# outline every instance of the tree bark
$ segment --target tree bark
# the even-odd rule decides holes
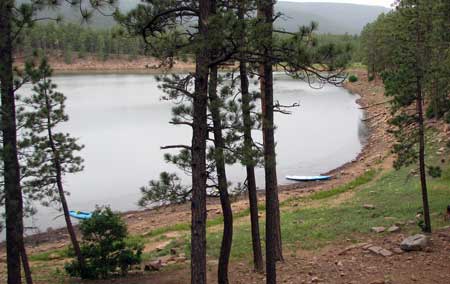
[[[16,115],[14,89],[13,83],[12,30],[14,0],[4,0],[0,2],[0,62],[1,108],[1,125],[3,140],[4,183],[5,197],[6,231],[7,253],[7,274],[8,284],[17,284],[21,283],[21,244],[23,236],[23,212],[22,195],[20,185],[20,169],[18,159],[17,142]]]
[[[218,186],[224,222],[223,227],[223,236],[221,245],[218,269],[218,284],[229,284],[228,273],[228,268],[233,236],[233,215],[228,190],[228,184],[226,174],[226,169],[224,153],[225,144],[222,132],[222,126],[220,108],[220,100],[217,94],[217,88],[218,70],[217,66],[212,66],[210,73],[209,95],[210,101],[210,110],[213,122],[213,126],[215,150],[215,160],[218,179]]]
[[[209,69],[209,60],[210,52],[207,46],[208,34],[208,23],[211,6],[210,0],[199,0],[199,40],[204,44],[203,48],[199,48],[196,55],[195,94],[193,100],[193,127],[192,150],[192,200],[191,205],[192,217],[191,221],[192,225],[191,232],[191,284],[206,284],[206,220],[207,216],[206,209],[206,182],[207,178],[206,165],[206,142],[208,133],[207,124],[208,81]]]
[[[250,163],[251,158],[249,154],[246,158],[247,185],[248,189],[251,224],[253,256],[254,266],[255,271],[260,272],[264,271],[259,228],[258,205],[258,200],[254,167],[254,163]],[[251,112],[250,108],[251,98],[249,92],[249,84],[247,66],[245,59],[245,27],[242,31],[240,46],[241,47],[240,58],[240,66],[239,64],[240,75],[242,103],[242,112],[244,128],[244,147],[246,152],[253,150],[252,127]],[[243,22],[245,13],[244,1],[240,1],[238,16]]]
[[[52,151],[53,157],[53,165],[55,169],[56,173],[56,179],[58,192],[63,211],[68,232],[80,267],[82,279],[84,275],[85,265],[85,260],[82,254],[79,243],[76,236],[69,214],[69,210],[63,186],[62,177],[62,170],[60,157],[58,149],[57,149],[53,138],[52,127],[51,128],[52,123],[51,118],[52,108],[47,92],[45,95],[45,100],[47,111],[47,133],[50,147]]]
[[[265,38],[271,38],[264,47],[264,56],[263,61],[259,66],[260,87],[263,125],[263,142],[264,148],[271,147],[271,141],[267,146],[267,135],[272,135],[273,145],[273,151],[275,154],[274,130],[273,107],[273,72],[272,49],[273,19],[273,1],[269,0],[264,0],[259,4],[258,11],[258,16],[267,27]],[[275,228],[273,232],[276,244],[275,249],[275,257],[277,261],[283,261],[282,247],[281,228],[277,181],[276,162],[276,157],[274,157],[274,165],[269,166],[271,171],[273,187],[276,193],[274,194],[275,212],[274,223],[275,221]],[[270,65],[270,78],[265,76],[268,65]],[[271,113],[271,119],[266,116],[269,109]],[[267,106],[269,98],[271,106]],[[268,130],[267,127],[272,128],[272,130]],[[269,91],[269,95],[265,94]],[[266,185],[266,192],[267,190],[267,183]],[[270,13],[270,19],[268,17]]]
[[[21,246],[21,259],[25,277],[26,281],[27,284],[33,284],[32,276],[26,251],[25,244],[25,243],[22,237]]]
[[[265,26],[262,37],[265,43],[263,46],[264,50],[263,62],[264,94],[263,124],[264,148],[265,174],[266,200],[266,263],[267,283],[276,284],[276,261],[282,258],[281,243],[279,205],[277,185],[274,127],[273,92],[273,49],[272,45],[273,23],[273,14],[274,4],[272,0],[264,0],[259,8],[264,18],[263,23]]]

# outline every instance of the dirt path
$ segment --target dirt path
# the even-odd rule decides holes
[[[392,251],[398,250],[399,244],[405,236],[402,232],[383,237],[376,236],[372,239],[368,237],[362,238],[358,244],[344,243],[335,245],[312,251],[299,250],[294,252],[285,252],[285,261],[278,264],[278,283],[298,284],[303,283],[346,284],[409,284],[413,283],[428,284],[448,284],[450,277],[450,227],[434,233],[430,236],[431,244],[425,252],[415,252],[403,253],[399,251],[388,257],[375,254],[364,248],[364,246],[371,245],[379,246]],[[114,281],[123,284],[184,284],[190,282],[189,266],[185,264],[165,271],[136,275]],[[232,262],[230,269],[230,283],[242,284],[265,283],[265,275],[255,273],[247,261]],[[208,283],[217,283],[216,278],[217,263],[211,259],[208,263]],[[107,281],[85,282],[91,284],[105,284],[111,282]]]

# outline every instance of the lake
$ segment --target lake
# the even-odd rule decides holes
[[[109,75],[97,74],[95,75],[64,75],[54,77],[54,82],[58,84],[59,90],[67,96],[67,110],[71,120],[61,128],[80,140],[85,146],[81,154],[85,161],[85,170],[78,174],[66,176],[64,181],[65,187],[71,194],[68,198],[70,209],[92,211],[96,205],[110,205],[113,209],[122,211],[137,209],[136,203],[140,196],[139,188],[152,179],[157,179],[161,171],[176,171],[176,167],[166,164],[163,160],[163,152],[159,146],[174,144],[190,144],[191,132],[187,127],[169,125],[172,103],[159,100],[163,92],[158,89],[155,77],[151,75]],[[289,78],[281,74],[275,74],[275,99],[284,105],[300,103],[300,107],[293,109],[291,115],[275,114],[277,128],[276,132],[278,171],[279,184],[290,183],[283,178],[287,175],[316,175],[326,172],[354,159],[360,153],[363,144],[365,128],[361,121],[363,114],[356,102],[358,97],[341,88],[333,86],[326,86],[321,89],[311,89],[307,83]],[[52,219],[61,214],[54,209],[40,209],[38,214],[27,225],[38,226],[42,231],[49,227],[64,226],[63,218]],[[245,178],[245,170],[241,165],[228,168],[228,177],[233,182],[243,182]],[[262,169],[257,169],[256,174],[259,187],[263,187],[264,174]],[[30,88],[24,88],[21,93],[28,93]]]

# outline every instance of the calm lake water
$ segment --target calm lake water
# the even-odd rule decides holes
[[[85,170],[80,174],[65,176],[65,189],[70,191],[69,204],[71,209],[92,211],[95,205],[109,205],[115,210],[126,210],[137,209],[136,203],[140,196],[139,188],[152,179],[156,179],[161,171],[176,171],[176,168],[164,162],[160,146],[171,144],[189,144],[191,137],[190,129],[182,126],[172,126],[167,123],[171,117],[171,103],[159,100],[162,93],[158,88],[155,78],[150,75],[78,75],[56,76],[53,81],[58,84],[59,90],[67,96],[67,111],[71,120],[61,128],[78,138],[85,147],[81,154],[85,160]],[[278,171],[279,184],[289,183],[283,177],[287,175],[317,175],[337,167],[355,158],[361,150],[364,137],[364,127],[361,121],[363,115],[356,102],[357,96],[351,94],[342,88],[327,86],[318,90],[311,89],[306,83],[277,74],[275,85],[275,97],[284,105],[300,103],[301,107],[292,110],[292,115],[276,114],[276,130]],[[37,226],[42,230],[63,225],[63,218],[52,219],[61,214],[54,209],[40,209],[38,215],[27,224]],[[245,170],[240,166],[229,167],[228,176],[232,182],[242,182],[245,178]],[[264,179],[263,170],[259,168],[256,172],[259,187],[263,187]],[[25,89],[21,93],[30,92]]]

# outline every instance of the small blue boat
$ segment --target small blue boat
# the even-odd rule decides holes
[[[92,217],[92,213],[88,212],[76,211],[71,210],[70,212],[69,210],[69,215],[74,218],[82,220],[86,220],[91,218]]]
[[[331,176],[325,176],[319,175],[321,176],[286,176],[286,179],[294,181],[300,181],[304,182],[311,181],[323,181],[331,179]]]

